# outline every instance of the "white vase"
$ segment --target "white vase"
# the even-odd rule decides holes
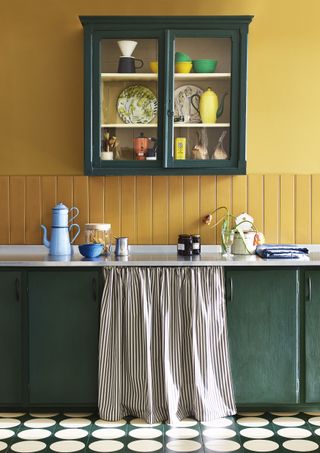
[[[256,246],[253,244],[254,240],[255,232],[245,232],[244,234],[245,240],[245,244],[239,233],[236,232],[234,238],[233,244],[232,245],[231,250],[234,255],[247,255],[254,254],[255,252]]]

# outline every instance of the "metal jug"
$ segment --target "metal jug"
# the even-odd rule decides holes
[[[78,208],[73,207],[69,210],[63,203],[58,203],[52,210],[52,223],[51,238],[50,242],[47,238],[47,229],[44,225],[40,225],[44,232],[43,243],[49,250],[49,254],[59,256],[64,255],[72,255],[72,249],[71,245],[76,239],[80,232],[80,226],[77,224],[71,224],[69,227],[69,224],[74,218],[78,216],[79,212]],[[77,232],[71,242],[69,234],[73,228],[77,228]],[[68,216],[71,211],[75,211],[75,213],[69,220]]]
[[[115,254],[117,256],[127,256],[128,254],[128,238],[126,237],[117,237],[119,238],[114,238],[116,239]]]

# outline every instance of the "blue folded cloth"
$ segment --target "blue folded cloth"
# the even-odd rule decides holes
[[[298,259],[304,257],[308,254],[309,250],[305,248],[294,245],[288,244],[266,244],[257,246],[256,250],[256,254],[262,258],[273,259]]]

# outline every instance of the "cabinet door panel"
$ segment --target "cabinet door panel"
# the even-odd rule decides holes
[[[294,403],[298,401],[297,389],[298,369],[298,324],[297,271],[281,269],[274,270],[250,269],[227,271],[227,290],[232,279],[232,300],[228,302],[228,321],[231,361],[236,401],[239,404],[268,403]]]
[[[95,405],[97,401],[98,336],[99,311],[98,292],[98,272],[89,270],[81,271],[31,271],[28,276],[29,284],[29,355],[30,403],[42,405],[49,404],[56,405],[81,404]]]
[[[20,272],[10,271],[1,271],[0,276],[0,330],[1,334],[0,349],[1,364],[0,369],[0,401],[1,405],[21,404],[22,398],[22,348],[21,303],[21,276]]]
[[[320,402],[320,327],[320,270],[312,270],[305,273],[305,355],[305,399],[307,403]]]

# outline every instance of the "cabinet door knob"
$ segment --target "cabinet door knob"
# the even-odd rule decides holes
[[[307,279],[307,283],[306,300],[307,302],[311,302],[312,298],[312,282],[311,277],[308,277]]]
[[[170,118],[174,116],[174,111],[170,109],[167,111],[168,118],[169,116]]]

